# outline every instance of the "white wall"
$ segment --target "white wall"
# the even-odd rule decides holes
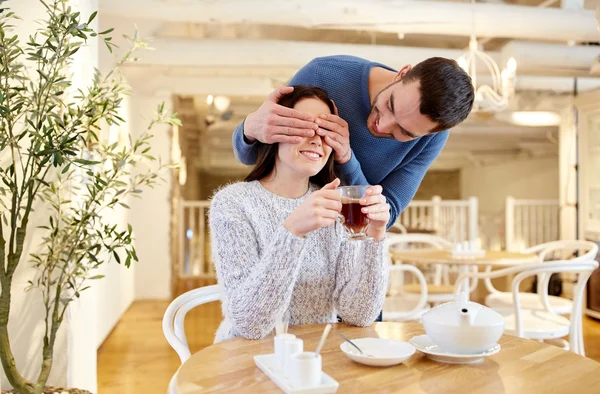
[[[153,189],[145,189],[142,195],[142,199],[131,199],[131,223],[134,229],[135,242],[137,254],[140,261],[135,265],[135,299],[170,299],[171,293],[170,233],[171,208],[170,203],[171,180],[170,172],[164,172],[163,176],[167,182],[157,184]],[[147,96],[134,94],[131,101],[131,117],[132,137],[135,138],[146,129],[154,111],[160,102],[165,102],[170,106],[170,96]],[[169,133],[170,128],[166,126],[157,126],[152,131],[152,155],[158,159],[160,157],[163,163],[169,163],[171,140]]]
[[[502,213],[504,209],[506,196],[525,199],[558,199],[559,181],[558,156],[554,157],[513,160],[500,164],[478,167],[472,167],[461,170],[461,198],[467,198],[471,196],[478,197],[480,215],[490,215]]]
[[[128,213],[128,219],[134,229],[136,250],[140,261],[133,266],[135,287],[134,299],[171,299],[170,226],[171,214],[170,210],[171,176],[169,171],[163,175],[167,182],[156,185],[154,189],[145,189],[141,199],[131,199],[131,209]],[[159,103],[164,102],[170,107],[172,101],[171,94],[172,86],[158,93],[146,87],[153,81],[143,80],[130,80],[134,93],[128,100],[130,121],[128,127],[133,139],[139,136],[147,127]],[[105,71],[114,65],[114,59],[124,53],[129,47],[129,43],[121,37],[124,35],[133,36],[136,27],[130,21],[117,18],[100,18],[100,29],[104,30],[115,27],[114,41],[119,47],[112,56],[101,52],[100,63],[101,70]],[[154,137],[151,141],[152,155],[167,164],[170,160],[171,139],[169,134],[170,128],[166,126],[157,126],[152,131]],[[156,27],[153,23],[143,22],[137,25],[139,35],[143,38],[150,38]],[[135,57],[142,56],[145,51],[141,50]]]
[[[127,268],[123,265],[117,263],[113,258],[110,264],[103,265],[99,273],[106,276],[101,280],[93,283],[98,295],[98,302],[96,308],[98,318],[97,323],[96,347],[100,346],[134,300],[134,289],[135,285],[134,266]],[[124,97],[122,103],[119,114],[126,122],[118,126],[113,126],[108,130],[110,143],[127,141],[131,126],[129,122],[130,116],[129,97]],[[107,221],[117,224],[120,229],[125,230],[131,218],[130,211],[118,205],[113,211],[104,211],[103,216]],[[130,198],[124,202],[130,204]],[[107,50],[100,53],[108,54]]]

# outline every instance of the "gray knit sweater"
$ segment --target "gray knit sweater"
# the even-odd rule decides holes
[[[384,250],[384,242],[366,241],[348,241],[343,227],[339,224],[311,232],[304,238],[296,237],[284,228],[285,219],[317,188],[312,188],[302,197],[295,199],[281,197],[266,190],[258,181],[232,184],[217,192],[212,200],[210,210],[210,224],[213,253],[218,280],[223,290],[222,304],[224,319],[217,332],[215,342],[239,336],[257,340],[273,332],[277,315],[284,314],[290,326],[295,325],[335,322],[338,314],[346,323],[360,326],[370,325],[377,317],[382,308],[387,287],[388,265]]]

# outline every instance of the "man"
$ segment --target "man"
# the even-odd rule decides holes
[[[292,91],[292,87],[283,87],[274,91],[256,112],[250,113],[233,134],[234,151],[238,160],[247,165],[255,164],[256,158],[255,141],[267,143],[298,141],[300,136],[312,136],[317,133],[333,148],[337,171],[345,183],[350,185],[361,184],[381,185],[390,207],[390,227],[413,198],[428,168],[444,147],[450,129],[463,121],[471,111],[474,99],[473,85],[469,76],[454,60],[436,57],[425,60],[413,67],[407,65],[397,71],[387,66],[351,56],[341,55],[317,58],[298,71],[289,85],[313,85],[323,88],[334,101],[338,111],[336,115],[325,115],[315,119],[292,109],[279,106],[277,102],[281,96]]]

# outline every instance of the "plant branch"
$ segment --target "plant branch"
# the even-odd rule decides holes
[[[3,230],[4,225],[0,219],[0,282],[3,286],[5,284],[6,276],[5,252],[5,248],[6,242],[4,238],[4,228]],[[0,217],[2,216],[0,213]]]

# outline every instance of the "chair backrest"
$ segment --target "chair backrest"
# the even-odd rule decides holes
[[[560,251],[579,252],[584,254],[573,258],[565,258],[561,255],[561,259],[573,262],[586,261],[595,259],[598,252],[598,245],[594,242],[582,240],[558,240],[536,245],[524,250],[523,253],[531,253],[538,254],[540,258],[540,261],[544,261],[550,254]],[[555,258],[552,258],[552,260],[559,260]]]
[[[163,319],[163,332],[168,342],[178,354],[182,364],[191,356],[185,333],[184,325],[185,315],[193,308],[200,305],[221,300],[221,290],[219,285],[211,285],[189,291],[181,295],[171,302],[164,314]]]
[[[571,260],[562,260],[558,261],[551,261],[523,267],[520,272],[516,275],[512,283],[512,291],[515,311],[516,329],[517,336],[523,337],[523,325],[521,319],[521,309],[519,303],[520,294],[519,289],[520,284],[525,278],[542,274],[549,276],[554,273],[570,273],[577,274],[577,281],[573,291],[573,304],[570,318],[571,324],[569,339],[570,347],[574,352],[579,353],[583,350],[578,341],[578,337],[574,333],[578,330],[577,325],[581,323],[582,315],[583,295],[587,281],[591,275],[599,266],[598,262],[594,260],[581,261],[575,262]],[[547,291],[541,294],[543,304],[546,310],[553,312],[549,303]]]
[[[387,286],[391,286],[392,279],[395,273],[411,272],[419,282],[421,289],[419,301],[417,303],[410,311],[398,311],[386,312],[384,318],[396,321],[401,321],[412,320],[419,317],[427,305],[428,288],[426,279],[421,271],[417,267],[410,265],[397,265],[389,267],[390,280]],[[403,278],[401,280],[403,283]]]
[[[398,222],[396,222],[390,227],[396,230],[401,234],[406,234],[408,233],[406,227],[401,224]]]
[[[401,246],[411,244],[422,244],[430,246],[436,249],[452,249],[453,243],[441,237],[436,235],[415,233],[405,234],[394,234],[388,233],[386,239],[386,244],[387,250],[392,247],[397,245]]]
[[[389,253],[391,248],[411,248],[411,244],[416,244],[420,246],[425,245],[430,248],[442,250],[451,250],[453,247],[453,243],[437,235],[416,233],[398,234],[388,233],[386,237],[386,249]],[[447,267],[438,264],[429,266],[434,272],[428,273],[426,269],[424,273],[427,277],[431,277],[433,284],[439,285],[443,281],[444,271],[447,273]],[[393,287],[398,287],[403,285],[404,278],[402,274],[400,274],[392,280]],[[394,263],[390,253],[390,263]],[[477,286],[477,284],[475,280],[472,285]]]
[[[527,249],[523,252],[538,254],[540,262],[544,262],[549,256],[551,260],[558,260],[567,261],[573,264],[592,261],[595,259],[598,253],[598,245],[594,242],[582,240],[558,240],[537,245]],[[548,288],[552,273],[544,273],[538,275],[537,288],[537,292],[543,295],[543,303],[548,307]],[[563,255],[557,256],[552,255],[557,252],[568,252],[571,254],[575,252],[580,252],[579,256],[570,258]]]

